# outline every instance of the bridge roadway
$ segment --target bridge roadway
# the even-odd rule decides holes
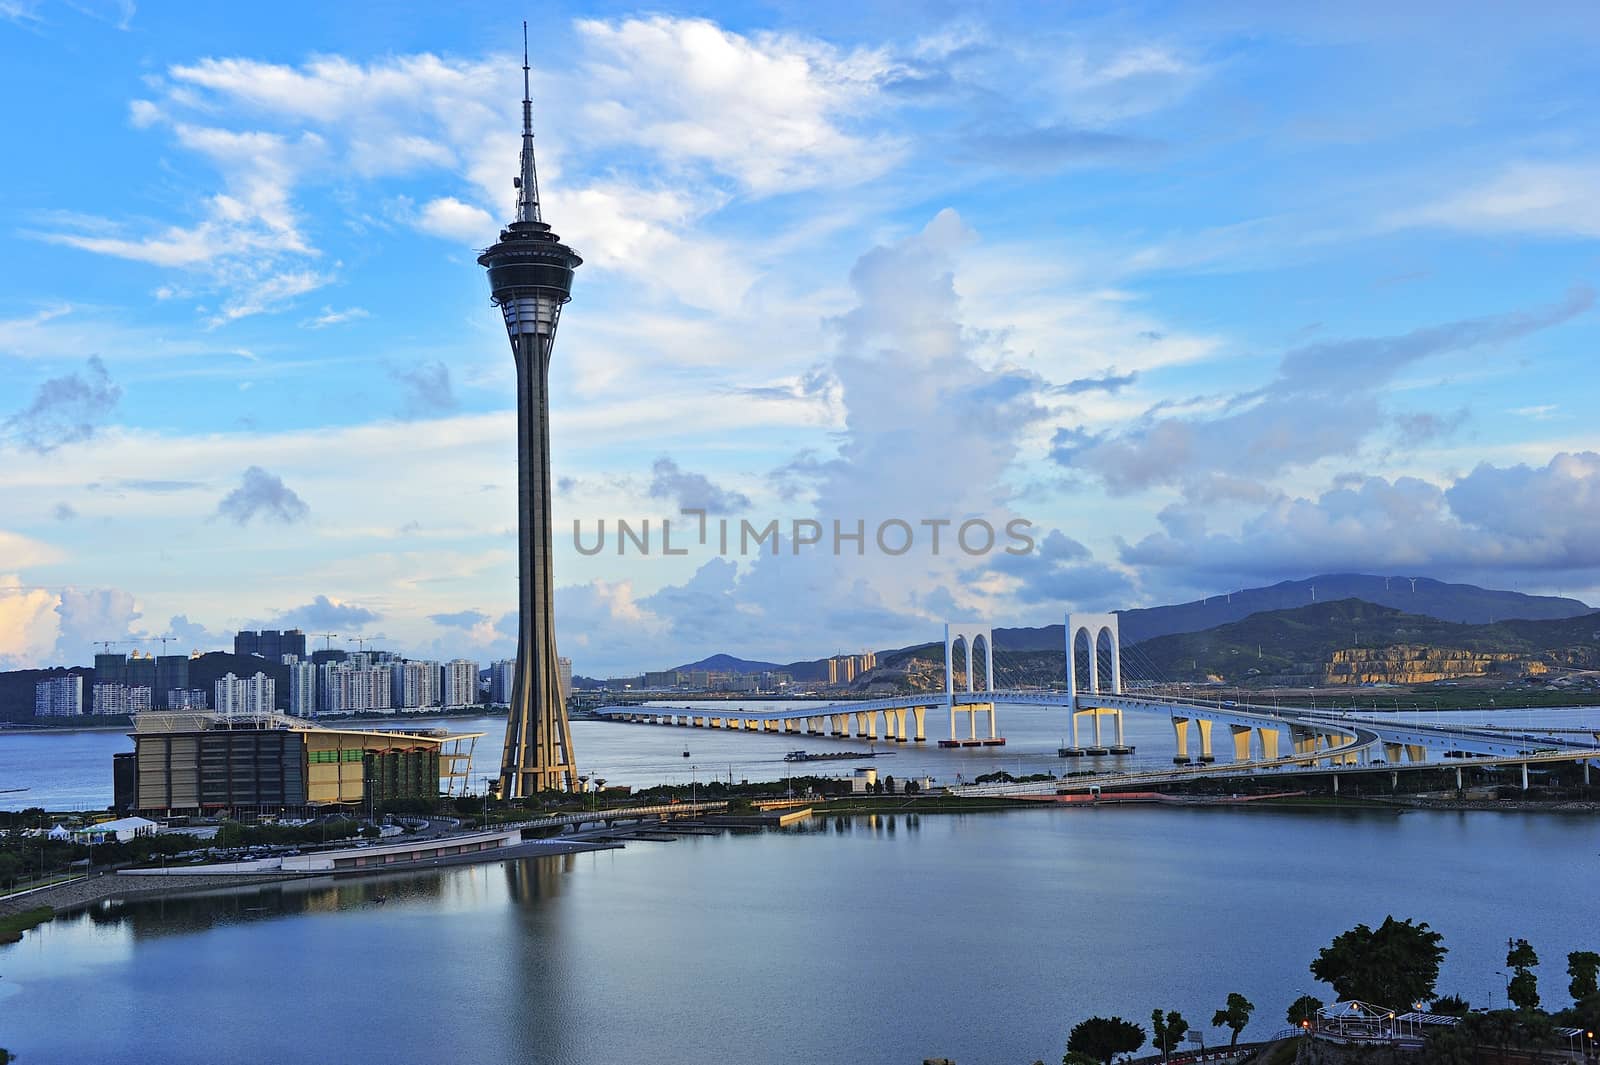
[[[1081,693],[1074,697],[1060,691],[997,690],[984,692],[931,693],[829,703],[799,703],[776,709],[747,709],[742,707],[610,706],[593,711],[601,719],[689,727],[879,739],[900,742],[925,742],[924,716],[929,710],[947,713],[972,715],[970,736],[976,739],[975,714],[993,714],[996,705],[1032,705],[1073,711],[1074,717],[1108,711],[1156,712],[1173,720],[1180,752],[1186,754],[1186,723],[1197,722],[1203,757],[1211,757],[1210,727],[1222,724],[1234,732],[1238,755],[1247,755],[1245,730],[1256,732],[1263,763],[1275,760],[1277,740],[1260,733],[1289,731],[1292,743],[1346,732],[1357,724],[1371,729],[1388,754],[1422,762],[1426,752],[1457,752],[1485,756],[1511,756],[1526,753],[1535,742],[1540,748],[1593,749],[1600,741],[1600,732],[1578,731],[1579,735],[1595,737],[1592,744],[1537,730],[1513,732],[1491,726],[1411,723],[1376,717],[1245,703],[1205,702],[1146,695]]]

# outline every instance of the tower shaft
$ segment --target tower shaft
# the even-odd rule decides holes
[[[577,784],[569,724],[559,678],[555,635],[548,384],[548,366],[554,339],[553,322],[518,320],[515,306],[504,307],[517,368],[519,547],[519,636],[517,662],[501,768],[501,795],[515,798],[546,790],[572,790]]]

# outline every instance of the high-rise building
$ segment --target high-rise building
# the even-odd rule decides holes
[[[155,672],[153,693],[156,708],[171,708],[166,695],[173,690],[188,690],[190,685],[189,673],[190,659],[187,655],[163,655],[156,658],[154,665]]]
[[[311,662],[298,659],[287,663],[289,687],[289,697],[288,714],[299,717],[309,717],[314,716],[318,708],[316,696],[317,692],[317,667]]]
[[[69,674],[37,682],[34,711],[35,716],[78,716],[84,714],[83,693],[83,678],[81,674]]]
[[[839,665],[836,658],[829,658],[826,663],[827,683],[830,685],[835,685],[839,683]]]
[[[502,312],[516,365],[518,422],[519,608],[518,661],[501,765],[501,795],[511,798],[559,788],[575,791],[577,772],[564,700],[561,696],[554,614],[548,369],[562,307],[569,301],[574,269],[583,261],[542,220],[535,161],[532,108],[525,40],[522,141],[516,217],[477,261],[487,270],[492,301]]]
[[[178,711],[206,710],[208,706],[207,693],[202,689],[173,689],[166,693],[166,709]]]
[[[441,704],[446,707],[462,707],[475,706],[478,701],[478,664],[474,660],[456,659],[445,663],[442,668]]]
[[[111,683],[97,683],[93,686],[92,699],[95,714],[139,713],[153,709],[153,693],[149,687]]]
[[[408,661],[389,663],[391,675],[391,688],[394,704],[401,709],[420,709],[439,706],[441,702],[441,687],[442,673],[440,663],[432,661]]]
[[[237,632],[234,641],[234,653],[238,655],[252,655],[264,658],[272,662],[281,662],[284,655],[294,655],[297,659],[306,657],[305,633],[296,629],[282,630],[264,630],[259,631],[241,630]]]
[[[275,681],[261,671],[248,678],[240,678],[229,672],[214,682],[214,707],[217,712],[225,714],[270,714],[275,710]]]
[[[674,670],[667,670],[663,671],[647,671],[643,676],[642,684],[644,688],[667,689],[674,688],[680,683],[680,674]]]
[[[357,667],[347,669],[344,673],[348,686],[348,709],[355,711],[373,711],[394,709],[392,678],[390,671],[381,665],[364,668]]]
[[[513,692],[516,664],[514,659],[505,659],[492,663],[490,669],[490,702],[497,705],[509,705]]]
[[[570,699],[572,692],[572,659],[562,656],[557,659],[559,688],[563,704]]]
[[[113,653],[102,653],[94,656],[95,683],[121,684],[126,682],[126,667],[127,659],[125,655]]]

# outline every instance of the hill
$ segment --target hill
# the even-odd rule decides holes
[[[1508,666],[1524,671],[1529,660],[1581,668],[1600,668],[1600,612],[1565,618],[1497,620],[1491,624],[1454,623],[1352,598],[1286,610],[1268,611],[1200,632],[1168,634],[1138,643],[1134,656],[1139,670],[1147,670],[1164,679],[1201,679],[1214,675],[1230,682],[1361,683],[1364,676],[1384,671],[1447,673],[1453,668]],[[1450,664],[1422,649],[1460,651],[1476,657],[1469,663]]]
[[[676,671],[721,671],[745,673],[779,670],[785,669],[783,665],[763,661],[747,660],[723,653],[718,653],[695,662],[673,667]]]
[[[1422,578],[1393,577],[1359,574],[1328,574],[1226,593],[1187,603],[1119,611],[1119,628],[1125,646],[1172,634],[1198,632],[1241,620],[1264,611],[1291,610],[1313,602],[1322,603],[1352,599],[1449,622],[1488,625],[1507,618],[1538,620],[1569,618],[1590,613],[1593,608],[1576,599],[1527,594]],[[1029,628],[998,628],[994,630],[996,647],[1016,651],[1061,649],[1064,645],[1064,625]]]

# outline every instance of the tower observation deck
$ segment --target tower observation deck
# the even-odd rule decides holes
[[[525,57],[522,141],[516,218],[477,259],[488,273],[492,301],[503,315],[516,366],[518,423],[519,605],[520,618],[517,661],[500,774],[500,795],[508,799],[548,790],[573,790],[577,775],[568,719],[558,676],[553,596],[551,486],[549,435],[548,370],[562,307],[569,301],[573,273],[583,260],[542,220],[535,162],[526,29],[524,22]]]

